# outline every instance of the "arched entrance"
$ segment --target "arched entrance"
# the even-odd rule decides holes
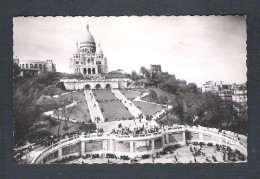
[[[98,89],[102,88],[101,87],[101,85],[100,84],[96,84],[95,88]]]
[[[89,84],[86,84],[85,87],[86,90],[89,90],[91,88]]]
[[[106,89],[111,89],[111,85],[110,84],[106,84]]]

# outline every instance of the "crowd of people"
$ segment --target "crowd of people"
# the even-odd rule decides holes
[[[157,126],[150,126],[142,124],[144,125],[140,127],[134,127],[136,128],[132,129],[129,127],[123,127],[123,126],[119,124],[119,125],[118,129],[111,129],[113,130],[109,133],[111,134],[128,135],[132,135],[134,136],[144,134],[155,133],[160,131],[161,129],[161,127]]]
[[[107,99],[99,100],[101,99],[95,101],[99,102],[97,103],[107,102],[118,101],[122,101],[118,99]]]

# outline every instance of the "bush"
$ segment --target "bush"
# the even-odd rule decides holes
[[[54,119],[50,116],[44,116],[44,120],[49,122],[51,126],[56,126],[60,123],[58,121]]]
[[[200,142],[200,147],[204,146],[206,144],[204,142]]]
[[[45,129],[38,129],[40,130],[32,131],[32,132],[28,134],[28,138],[29,142],[31,142],[36,139],[43,138],[49,136],[50,136],[53,134]]]
[[[144,154],[146,155],[142,155],[142,159],[146,159],[150,158],[150,155],[148,154]]]
[[[213,143],[208,143],[207,146],[211,147],[212,145],[213,147]]]
[[[199,143],[197,142],[192,142],[193,145],[199,145]]]
[[[129,157],[125,155],[123,155],[119,157],[121,158],[119,159],[128,160],[129,160]]]
[[[106,158],[115,158],[115,155],[113,154],[108,154],[110,153],[106,154]]]
[[[217,160],[215,156],[213,154],[212,159],[215,161],[213,162],[217,162]]]
[[[63,82],[57,82],[56,87],[61,89],[61,90],[65,91],[66,89]]]

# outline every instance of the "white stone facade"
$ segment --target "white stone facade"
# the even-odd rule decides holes
[[[41,71],[56,72],[56,66],[53,62],[52,60],[41,61],[39,60],[16,60],[16,62],[22,71],[23,70],[34,70]]]
[[[78,42],[76,48],[77,48],[76,53],[74,53],[72,58],[70,58],[70,73],[73,74],[81,74],[85,77],[98,77],[102,74],[108,73],[107,59],[108,58],[104,57],[102,49],[100,47],[100,43],[96,48],[96,44],[94,39],[92,35],[89,31],[89,27],[87,24],[87,30],[86,37],[85,41],[80,42],[79,46],[78,47]]]
[[[76,80],[62,79],[59,81],[63,82],[66,89],[67,90],[76,90],[93,89],[122,89],[127,88],[127,80]]]

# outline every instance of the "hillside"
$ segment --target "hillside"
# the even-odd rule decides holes
[[[33,125],[40,117],[41,110],[36,107],[36,102],[40,97],[42,95],[50,95],[59,94],[64,92],[64,87],[58,83],[58,78],[54,74],[48,73],[43,73],[36,76],[29,78],[20,78],[18,77],[14,79],[14,93],[13,97],[14,113],[14,133],[15,143],[26,140],[28,136],[27,134],[30,134],[30,129]]]

